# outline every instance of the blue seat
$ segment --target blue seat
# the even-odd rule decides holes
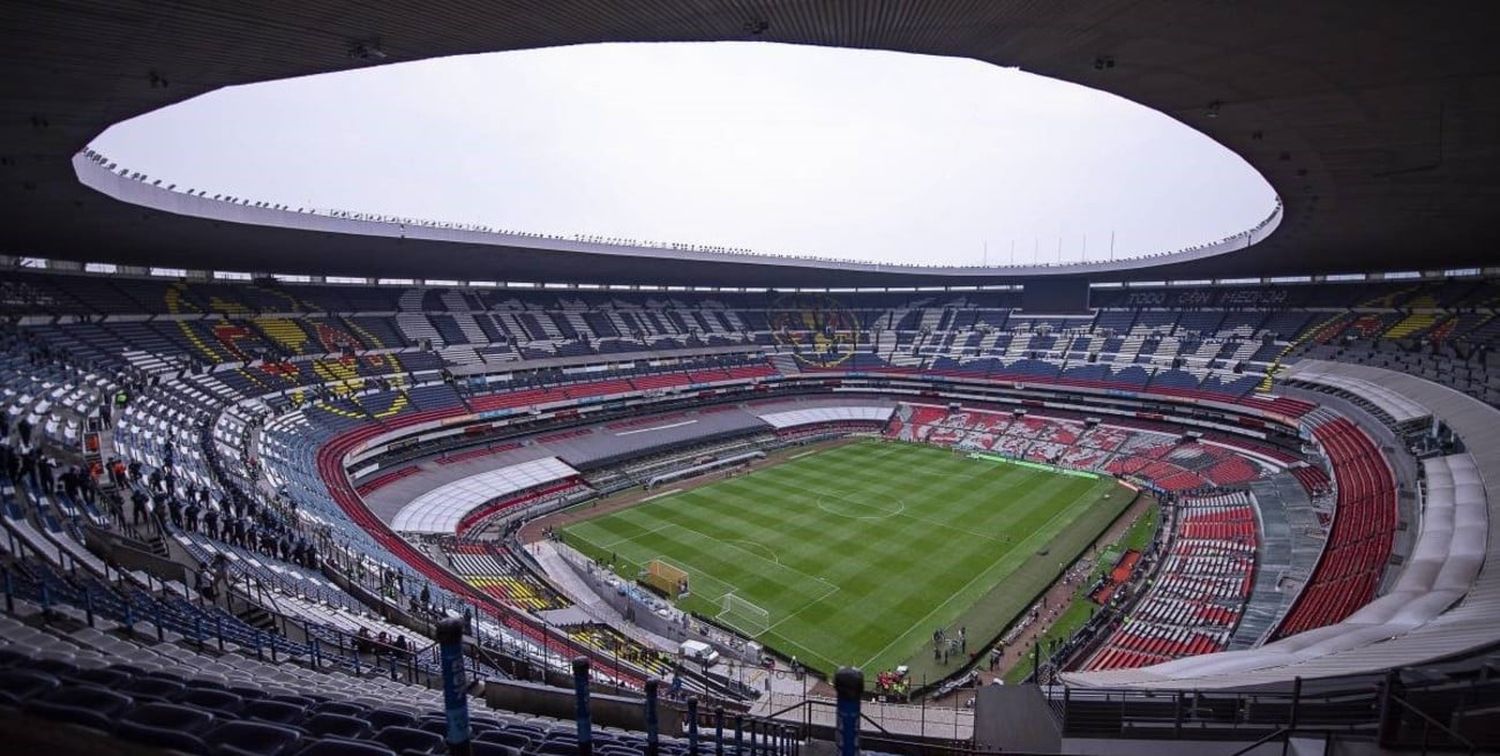
[[[416,724],[415,718],[408,713],[381,709],[368,711],[365,717],[373,730],[379,731],[391,726],[412,727]]]
[[[377,743],[351,740],[340,738],[326,738],[309,744],[298,752],[297,756],[396,756],[395,752],[384,746]]]
[[[244,701],[237,695],[224,690],[209,688],[188,688],[173,696],[171,700],[175,703],[190,705],[233,717],[238,716],[244,707]]]
[[[78,667],[70,662],[54,659],[41,659],[33,661],[26,665],[30,669],[60,677],[68,677],[76,674],[80,671]]]
[[[420,721],[417,728],[446,737],[447,729],[447,723],[445,718],[427,717]],[[491,721],[470,719],[470,736],[476,738],[479,734],[493,730],[500,729],[500,725]]]
[[[34,696],[58,687],[61,683],[56,677],[40,672],[21,669],[6,669],[0,672],[0,702],[12,705],[19,704]]]
[[[371,730],[367,723],[361,719],[331,712],[319,712],[304,720],[301,725],[303,729],[315,737],[334,736],[355,739],[362,739],[367,737],[371,734]]]
[[[178,681],[149,676],[141,676],[120,686],[118,690],[129,695],[138,700],[154,700],[165,701],[186,689],[182,682]]]
[[[222,724],[210,731],[205,739],[215,752],[240,756],[278,756],[294,753],[300,744],[301,734],[296,730],[267,723],[246,721],[236,721]]]
[[[241,697],[242,700],[249,702],[266,698],[266,692],[262,689],[243,686],[234,686],[229,688],[229,692],[233,693]]]
[[[61,687],[36,695],[24,703],[25,710],[29,713],[57,721],[72,723],[107,732],[112,729],[115,719],[135,704],[130,697],[94,686],[81,685],[72,687]]]
[[[192,753],[205,753],[208,747],[202,737],[216,721],[215,715],[203,710],[169,703],[154,702],[137,706],[122,716],[115,728],[115,733],[120,737],[141,744],[174,749]]]
[[[388,726],[378,732],[374,739],[394,750],[403,753],[417,753],[434,754],[446,752],[446,745],[442,737],[429,732],[413,728],[400,726]]]
[[[305,710],[310,709],[322,702],[319,698],[307,696],[285,694],[269,695],[266,700],[289,704],[298,706]]]
[[[103,669],[81,670],[68,678],[76,683],[91,685],[113,690],[129,681],[132,677],[125,671],[108,668]]]
[[[529,737],[534,741],[540,741],[546,738],[549,731],[531,724],[514,724],[507,728],[509,731],[523,734]]]
[[[331,713],[353,717],[363,717],[368,708],[357,704],[342,702],[326,702],[316,706],[316,711],[320,713]]]
[[[477,741],[471,742],[471,756],[521,756],[522,752],[520,749],[513,747],[496,743]]]
[[[492,731],[476,734],[475,740],[485,742],[509,746],[524,751],[529,749],[535,741],[532,737],[524,733],[507,730],[492,730]]]
[[[299,725],[306,717],[307,707],[287,702],[266,699],[248,702],[241,713],[242,717],[272,724]]]

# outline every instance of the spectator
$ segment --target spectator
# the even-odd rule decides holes
[[[142,491],[137,489],[131,493],[132,511],[132,523],[137,526],[141,525],[144,520],[150,517],[148,505],[149,497]]]

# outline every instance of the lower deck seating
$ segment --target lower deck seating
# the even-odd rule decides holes
[[[1114,417],[1105,424],[1090,424],[1076,419],[967,408],[951,412],[946,407],[918,404],[902,404],[885,429],[886,437],[995,453],[1028,460],[1139,478],[1164,491],[1174,492],[1243,484],[1262,476],[1264,467],[1230,445],[1231,439],[1185,443],[1175,434],[1134,426]]]
[[[1215,652],[1225,648],[1248,599],[1255,572],[1257,538],[1255,513],[1249,494],[1238,492],[1209,497],[1179,500],[1174,510],[1174,528],[1170,545],[1156,577],[1127,616],[1091,657],[1079,667],[1088,671],[1129,668],[1151,665],[1183,657]]]

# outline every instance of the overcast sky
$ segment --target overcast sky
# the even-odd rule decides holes
[[[279,203],[479,223],[507,229],[697,243],[883,261],[979,264],[987,241],[990,263],[1045,261],[1081,257],[1107,259],[1113,231],[1116,257],[1174,249],[1227,236],[1256,224],[1270,211],[1275,194],[1258,174],[1234,154],[1169,117],[1102,92],[969,60],[756,43],[595,45],[433,60],[226,89],[114,126],[93,142],[109,158],[168,183]]]

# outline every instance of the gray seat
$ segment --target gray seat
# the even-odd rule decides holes
[[[28,713],[54,720],[80,725],[107,732],[112,729],[116,718],[133,706],[134,702],[127,696],[101,688],[87,685],[60,687],[39,694],[25,702],[25,709]]]

